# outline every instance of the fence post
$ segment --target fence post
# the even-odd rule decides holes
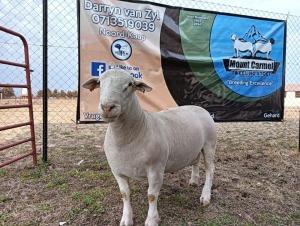
[[[48,2],[49,1],[45,0],[43,2],[43,156],[42,158],[44,162],[47,162],[47,154],[48,138],[47,140],[48,134],[48,48]]]

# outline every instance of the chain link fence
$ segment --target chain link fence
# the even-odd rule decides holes
[[[77,2],[69,0],[63,1],[54,0],[48,2],[48,121],[49,125],[48,130],[49,147],[51,148],[54,140],[61,140],[55,144],[64,147],[77,144],[70,144],[68,137],[78,136],[78,127],[87,127],[94,129],[102,125],[76,125],[76,114],[78,79],[78,45],[77,22]],[[157,0],[155,2],[169,5],[251,16],[283,20],[287,20],[286,76],[285,115],[284,122],[278,123],[263,122],[245,123],[218,123],[218,133],[223,134],[241,134],[249,139],[254,139],[257,146],[272,145],[276,148],[289,150],[298,148],[298,137],[300,102],[300,84],[298,72],[300,71],[300,17],[297,16],[237,7],[223,4],[214,4],[203,1]],[[0,17],[2,26],[20,33],[27,39],[29,46],[32,85],[36,134],[38,153],[42,150],[43,119],[43,104],[42,100],[43,82],[43,0],[16,1],[0,1]],[[23,48],[21,42],[1,32],[0,37],[0,51],[1,59],[17,62],[23,62]],[[25,79],[25,72],[17,68],[0,64],[0,83],[22,83]],[[26,95],[22,89],[2,89],[0,91],[0,105],[12,103],[21,103]],[[3,110],[0,114],[0,125],[4,126],[22,120],[23,115],[29,115],[23,110]],[[21,128],[12,130],[0,132],[0,143],[10,142],[28,132],[29,128]],[[244,147],[238,135],[232,141],[237,149]],[[0,152],[0,161],[4,158]],[[59,136],[64,135],[64,140]]]

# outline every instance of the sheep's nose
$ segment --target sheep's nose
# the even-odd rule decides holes
[[[101,106],[102,110],[106,113],[108,113],[114,108],[115,108],[116,105],[114,104],[101,104]]]

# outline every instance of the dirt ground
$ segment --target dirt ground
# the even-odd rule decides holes
[[[173,174],[166,174],[159,199],[158,209],[161,220],[160,225],[170,226],[179,225],[185,226],[218,225],[300,225],[300,154],[298,150],[298,129],[299,125],[297,120],[287,120],[281,123],[218,123],[218,145],[216,155],[216,165],[211,204],[206,208],[201,207],[199,200],[204,182],[204,170],[201,171],[201,182],[198,187],[190,187],[188,183],[191,171],[190,167]],[[38,158],[38,167],[33,169],[31,156],[22,160],[7,166],[0,168],[0,225],[86,225],[111,226],[118,225],[122,214],[122,202],[116,181],[110,171],[103,149],[103,140],[107,125],[77,125],[68,119],[66,123],[50,123],[48,134],[48,163],[43,163],[41,159],[42,153],[42,123],[36,123]],[[137,181],[131,181],[133,211],[135,225],[143,225],[147,215],[148,202],[147,197],[147,180]],[[30,144],[26,144],[5,153],[0,152],[0,162],[7,158],[30,149]],[[21,134],[10,138],[16,140]]]

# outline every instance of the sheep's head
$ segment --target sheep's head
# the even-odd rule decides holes
[[[238,38],[237,37],[234,33],[232,36],[231,34],[231,40],[234,41]]]
[[[82,86],[92,91],[97,88],[100,88],[100,101],[98,106],[98,110],[102,117],[105,122],[113,122],[117,119],[119,115],[125,111],[126,107],[131,100],[131,97],[136,90],[143,92],[147,91],[148,92],[152,90],[152,88],[146,84],[140,81],[136,80],[127,72],[123,70],[117,69],[112,69],[105,72],[98,78],[93,78],[85,82]]]

